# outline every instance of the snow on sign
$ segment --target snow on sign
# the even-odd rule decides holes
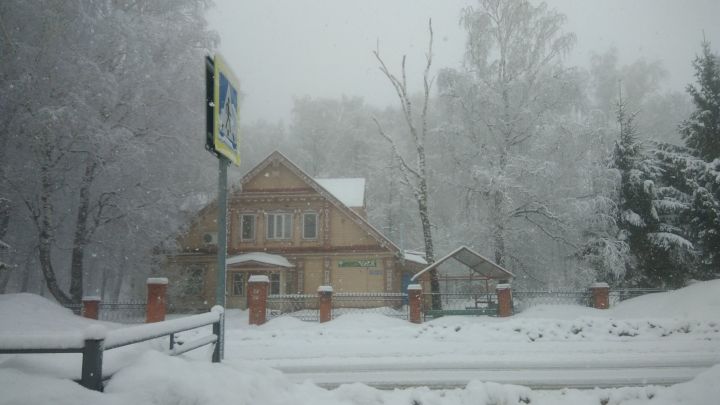
[[[225,156],[236,165],[240,164],[239,137],[239,82],[236,77],[220,55],[216,55],[214,59],[213,80],[213,131],[212,149],[216,154]]]

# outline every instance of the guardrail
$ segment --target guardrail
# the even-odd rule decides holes
[[[82,366],[80,384],[89,389],[103,391],[103,380],[111,377],[111,375],[103,375],[103,352],[109,350],[166,336],[170,336],[168,355],[178,355],[211,344],[215,344],[212,356],[212,362],[220,362],[223,357],[223,343],[224,315],[222,307],[217,306],[207,313],[165,321],[134,326],[107,331],[102,325],[94,325],[82,332],[53,336],[22,335],[0,336],[0,354],[20,354],[77,353],[82,354]],[[214,333],[188,342],[184,342],[182,346],[176,345],[174,334],[209,325],[212,325]]]

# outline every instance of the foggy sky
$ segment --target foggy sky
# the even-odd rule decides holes
[[[269,0],[258,1],[216,0],[216,6],[208,14],[209,26],[221,36],[220,50],[240,78],[245,99],[241,108],[241,120],[246,123],[261,119],[271,122],[289,121],[293,97],[339,97],[343,94],[363,97],[367,103],[380,106],[395,105],[397,101],[387,80],[379,71],[372,52],[379,43],[381,53],[391,70],[398,71],[402,54],[407,54],[408,80],[412,90],[420,90],[420,82],[428,36],[427,27],[428,18],[432,18],[435,35],[434,68],[460,67],[466,35],[458,23],[461,8],[476,3],[470,0]],[[699,51],[703,30],[717,52],[720,47],[720,0],[547,0],[548,5],[567,15],[566,30],[577,35],[577,44],[566,64],[586,66],[592,52],[602,53],[614,46],[618,49],[621,63],[630,63],[641,57],[649,61],[661,60],[667,72],[667,88],[682,90],[693,79],[692,60]]]

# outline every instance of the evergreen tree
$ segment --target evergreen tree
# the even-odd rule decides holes
[[[675,187],[662,185],[662,177],[664,173],[659,161],[650,156],[645,155],[638,141],[634,121],[635,115],[627,113],[622,100],[618,103],[617,120],[620,127],[620,137],[616,144],[614,155],[614,166],[620,173],[620,180],[617,224],[620,231],[620,239],[626,241],[631,251],[626,264],[625,284],[632,286],[647,287],[678,287],[684,285],[689,277],[692,260],[693,246],[684,236],[683,230],[677,226],[687,205],[683,203],[683,193]]]
[[[720,274],[720,160],[708,163],[694,155],[694,150],[667,144],[660,144],[653,153],[660,161],[663,168],[663,181],[667,184],[671,185],[683,195],[682,201],[687,207],[680,217],[681,226],[693,243],[697,251],[697,262],[693,267],[691,277],[702,280],[712,278],[714,274]]]
[[[691,96],[696,108],[689,118],[680,125],[680,131],[688,147],[695,149],[702,158],[709,162],[720,157],[720,62],[718,56],[711,51],[709,41],[703,39],[702,46],[702,55],[697,56],[693,64],[697,81],[697,86],[690,84],[686,89]]]

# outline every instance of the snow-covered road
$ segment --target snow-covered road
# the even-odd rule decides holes
[[[614,387],[637,385],[668,385],[687,381],[720,362],[720,352],[715,342],[697,342],[678,352],[676,345],[644,344],[629,342],[602,345],[604,351],[597,351],[592,344],[576,342],[559,354],[555,344],[544,343],[512,349],[511,345],[485,344],[486,354],[467,354],[463,355],[439,354],[396,357],[374,356],[350,357],[332,356],[313,357],[301,352],[292,359],[254,359],[253,363],[266,365],[281,371],[292,381],[301,382],[308,380],[324,387],[331,388],[350,383],[362,383],[378,388],[395,388],[415,386],[428,386],[434,388],[465,387],[470,380],[488,381],[528,386],[536,389]],[[259,353],[248,349],[248,353]]]
[[[433,367],[403,370],[396,368],[385,370],[378,368],[372,370],[344,369],[327,369],[322,371],[285,373],[290,380],[298,383],[309,381],[325,388],[334,388],[344,384],[360,383],[382,389],[389,389],[415,387],[427,387],[434,389],[462,388],[474,380],[526,386],[533,389],[592,388],[608,388],[632,386],[661,385],[670,385],[688,381],[709,368],[709,367],[648,367],[616,368],[530,368],[524,367],[520,369],[445,369]]]

